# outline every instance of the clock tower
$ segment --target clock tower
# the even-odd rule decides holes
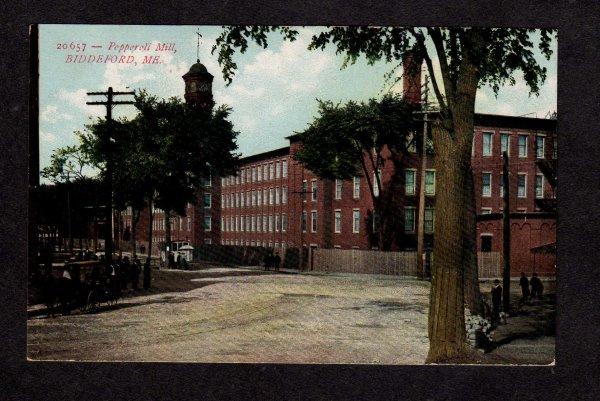
[[[198,60],[183,77],[185,84],[185,96],[186,103],[194,107],[197,107],[205,111],[209,111],[213,108],[214,104],[212,93],[212,87],[213,75],[209,73],[204,65]]]

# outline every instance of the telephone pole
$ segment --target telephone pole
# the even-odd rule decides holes
[[[509,199],[509,168],[508,155],[505,150],[502,155],[503,159],[503,191],[504,189],[503,198],[503,312],[508,313],[510,309],[510,248],[511,238],[510,234]]]
[[[113,129],[112,108],[116,105],[131,105],[136,102],[130,101],[115,101],[113,97],[121,95],[135,95],[134,91],[125,92],[113,91],[113,87],[109,87],[107,92],[87,92],[87,96],[106,96],[106,101],[96,101],[86,102],[87,105],[101,105],[106,107],[106,118],[107,130],[101,139],[106,150],[107,150],[106,171],[105,187],[107,200],[105,212],[106,227],[105,236],[105,258],[107,265],[112,262],[113,245],[112,242],[113,231],[112,222],[113,218],[112,211],[112,180],[113,168],[112,141]]]
[[[421,169],[419,191],[419,197],[417,227],[417,273],[419,278],[425,278],[425,263],[424,240],[424,225],[425,203],[426,167],[427,169],[427,149],[428,127],[428,114],[429,110],[428,97],[428,76],[425,77],[424,91],[425,95],[422,110],[415,112],[423,115],[423,128],[421,148]]]

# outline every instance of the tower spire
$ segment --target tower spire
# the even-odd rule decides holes
[[[198,27],[196,32],[197,36],[197,60],[198,64],[200,62],[199,57],[200,39],[203,36],[200,33],[199,29]]]

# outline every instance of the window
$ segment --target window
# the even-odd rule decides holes
[[[484,252],[491,252],[492,248],[492,235],[487,234],[485,235],[481,235],[481,251]]]
[[[288,224],[287,216],[286,214],[283,214],[281,218],[282,218],[281,225],[281,231],[286,233]]]
[[[518,187],[517,196],[520,198],[526,198],[526,188],[527,178],[526,174],[522,173],[518,173]]]
[[[425,194],[428,195],[435,195],[435,171],[433,170],[426,170],[425,177]]]
[[[405,212],[404,210],[405,218],[405,228],[404,226],[405,233],[413,233],[415,230],[415,208],[413,207],[405,207]]]
[[[536,135],[536,158],[541,159],[545,158],[545,136],[540,135]]]
[[[257,222],[256,227],[256,231],[258,232],[262,232],[262,216],[260,215],[259,214],[256,218]]]
[[[307,224],[307,213],[308,212],[304,211],[302,213],[301,227],[303,232],[306,232]]]
[[[267,232],[268,230],[268,220],[267,215],[263,215],[263,228],[262,226],[263,232]]]
[[[278,214],[276,215],[275,216],[275,232],[279,232],[280,230],[280,215]]]
[[[342,222],[341,217],[341,212],[340,210],[336,210],[334,213],[334,223],[335,233],[341,233]]]
[[[275,164],[271,163],[269,165],[269,172],[268,179],[271,180],[275,178],[274,169],[274,165]]]
[[[211,206],[211,194],[209,193],[204,193],[203,196],[203,204],[205,208],[210,208]]]
[[[543,189],[544,185],[544,176],[540,174],[536,174],[535,189],[535,197],[538,198],[542,198],[544,197],[544,193]]]
[[[492,136],[493,134],[488,132],[484,132],[482,138],[483,136],[482,147],[482,155],[485,156],[491,156],[492,154]]]
[[[191,231],[191,218],[189,217],[187,217],[187,222],[186,220],[187,227],[187,231]]]
[[[312,179],[314,180],[311,180],[311,201],[313,201],[313,202],[317,200],[317,183],[316,179]]]
[[[277,161],[275,165],[275,178],[279,179],[281,175],[281,166],[279,161]]]
[[[425,233],[433,233],[434,231],[434,208],[432,207],[426,207],[424,211],[424,229]]]
[[[269,205],[273,205],[274,201],[274,190],[273,188],[269,188]]]
[[[244,192],[241,192],[240,197],[240,207],[244,207],[245,203],[245,201]]]
[[[247,170],[243,169],[241,171],[241,184],[245,184],[246,180],[246,171]]]
[[[287,177],[288,169],[288,165],[287,160],[283,160],[282,163],[282,177],[285,178]]]
[[[360,177],[354,177],[353,180],[353,197],[354,199],[358,199],[360,196]]]
[[[245,231],[245,216],[241,216],[240,219],[240,231],[243,232]]]
[[[335,194],[334,198],[338,200],[342,198],[342,185],[343,181],[340,179],[336,179],[335,182]]]
[[[491,197],[491,185],[492,177],[491,173],[483,173],[482,176],[482,196],[485,197]]]
[[[257,192],[257,206],[261,206],[262,204],[262,192],[263,191],[259,190]]]
[[[501,151],[502,153],[505,152],[510,156],[510,138],[509,134],[505,133],[502,133],[501,136]]]
[[[212,185],[212,177],[210,174],[207,179],[206,177],[204,180],[204,186],[209,187],[213,186]]]
[[[303,180],[301,194],[303,202],[306,202],[307,184],[307,181],[305,180]]]
[[[225,230],[225,226],[224,217],[221,217],[221,228],[224,232]],[[189,223],[189,219],[188,217],[188,221]],[[189,231],[189,228],[188,229]]]
[[[240,182],[240,176],[239,171],[235,176],[235,184],[239,184]]]
[[[256,191],[254,190],[252,190],[251,199],[251,204],[252,206],[256,206],[256,202],[257,198]]]
[[[251,167],[251,182],[253,182],[253,184],[256,180],[256,169],[253,165],[253,167]]]
[[[235,199],[234,206],[235,208],[239,207],[240,201],[239,197],[239,193],[235,193]]]
[[[221,179],[221,184],[222,186],[226,186],[226,179],[227,178],[223,177]]]
[[[527,156],[527,135],[519,135],[518,138],[518,156],[521,158],[526,158]]]
[[[280,201],[280,187],[276,187],[275,190],[275,205],[279,205]]]
[[[379,170],[376,172],[374,172],[373,177],[373,193],[375,197],[378,197],[380,188],[379,187],[379,180],[381,179],[381,171]]]
[[[481,213],[482,215],[491,214],[492,212],[492,208],[482,208]]]
[[[251,221],[250,216],[247,215],[246,218],[246,231],[249,232],[250,232],[251,226]]]
[[[311,214],[311,232],[315,233],[316,231],[317,233],[317,211],[312,211]]]
[[[282,192],[281,203],[283,204],[287,204],[287,196],[288,192],[287,187],[282,187]]]
[[[353,212],[353,233],[359,233],[360,231],[360,212],[358,209],[354,209]]]
[[[256,217],[257,216],[253,215],[251,217],[251,232],[255,232],[256,230]]]
[[[263,189],[263,205],[267,205],[269,201],[268,196],[268,189],[264,188],[266,189]]]
[[[504,178],[503,174],[500,174],[499,186],[500,188],[500,196],[503,197],[504,197]]]
[[[256,166],[257,182],[260,182],[262,179],[262,168],[259,164],[259,166]]]
[[[414,195],[415,193],[415,170],[405,170],[405,191],[406,195]]]
[[[205,216],[204,219],[204,227],[205,231],[211,231],[211,227],[212,223],[211,216]]]

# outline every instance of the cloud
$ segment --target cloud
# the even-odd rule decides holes
[[[58,107],[53,105],[48,105],[40,114],[41,120],[46,122],[55,123],[61,120],[72,120],[73,116],[66,113],[62,113],[58,112]]]
[[[52,143],[56,141],[56,135],[53,134],[53,133],[42,131],[40,131],[39,134],[40,141],[47,143]]]

